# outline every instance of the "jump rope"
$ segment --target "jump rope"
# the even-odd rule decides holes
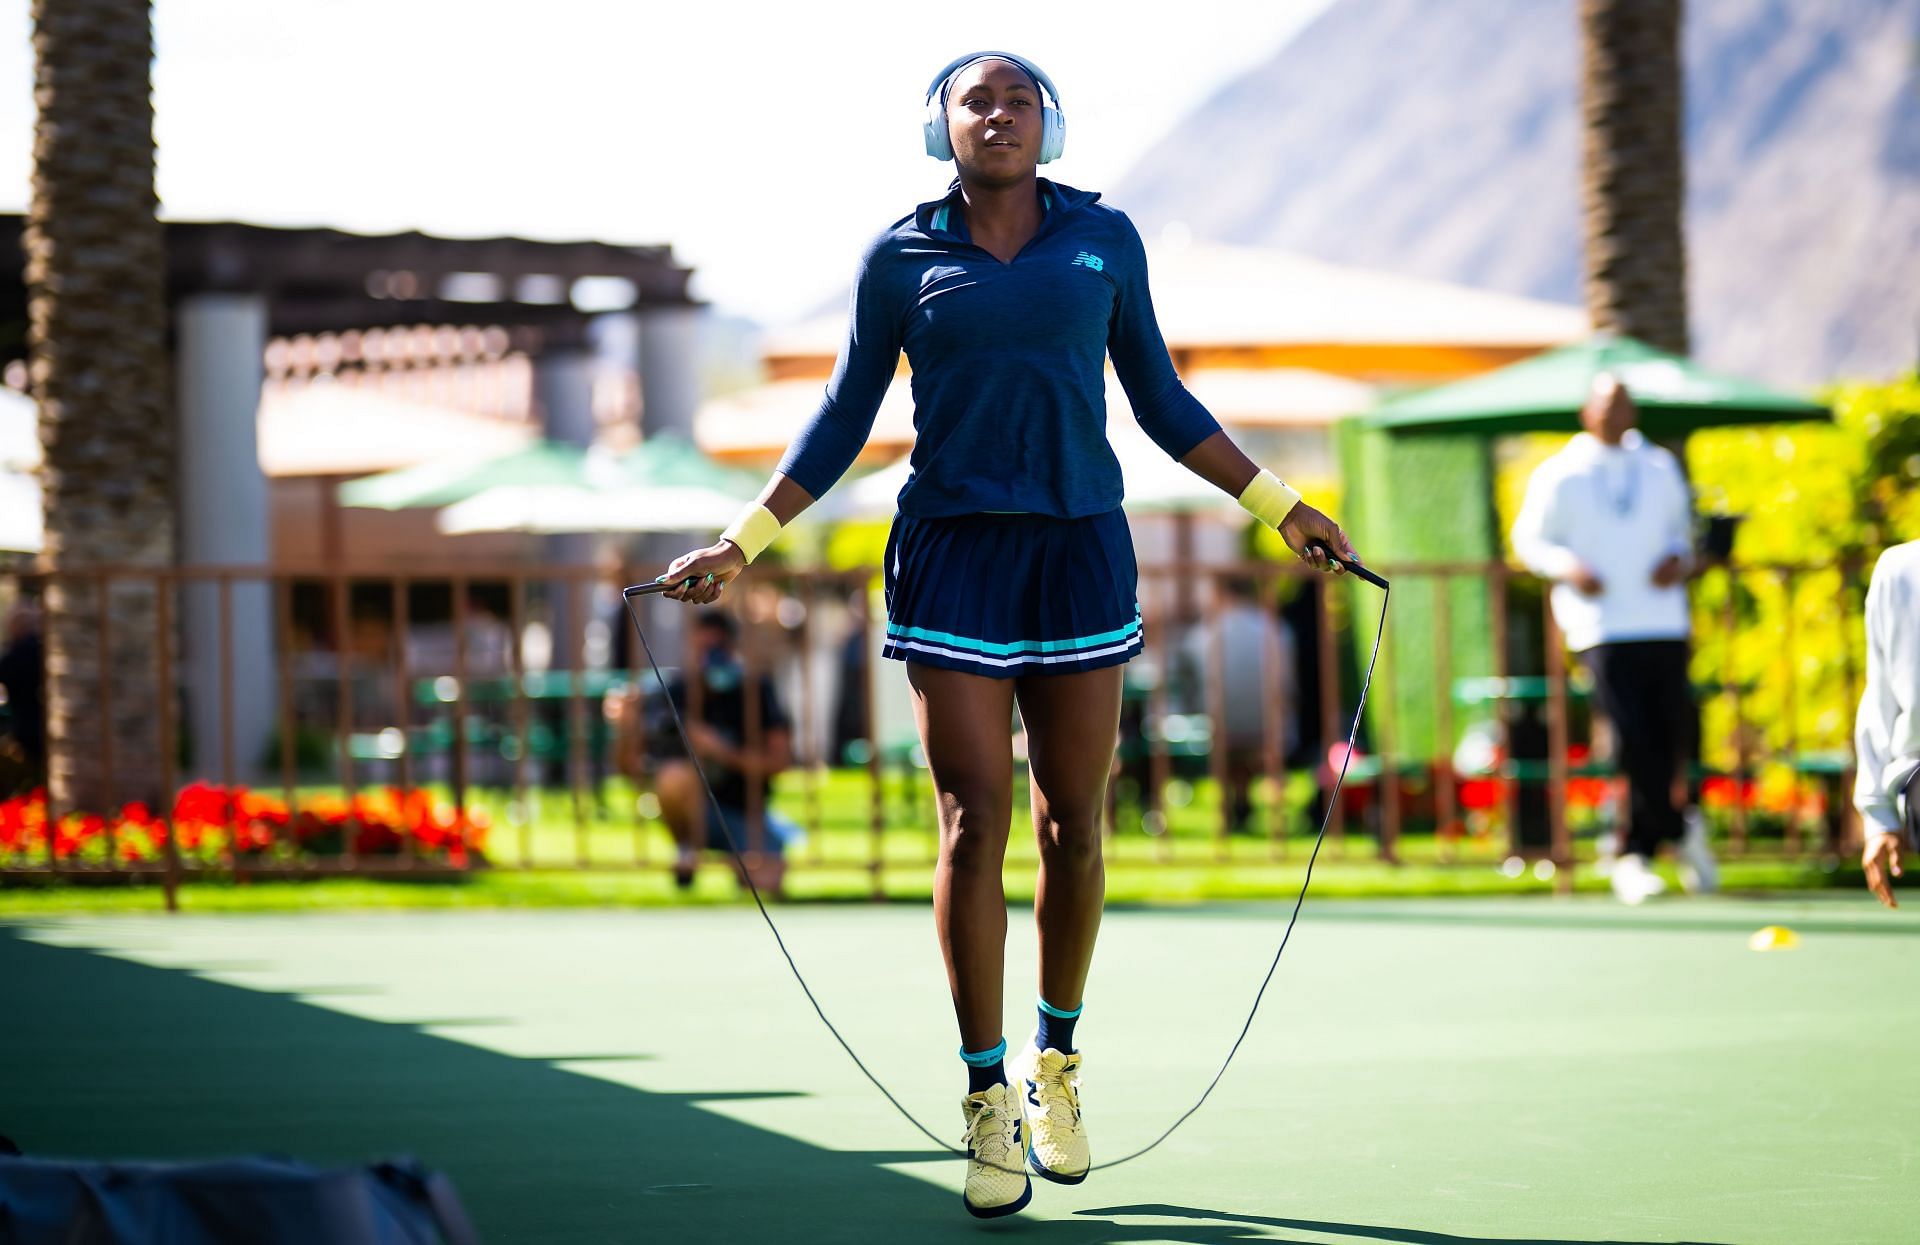
[[[1303,880],[1278,946],[1250,1006],[1244,1022],[1217,1071],[1195,1101],[1150,1142],[1118,1158],[1090,1165],[1087,1173],[1119,1167],[1153,1151],[1201,1108],[1223,1077],[1249,1032],[1293,931],[1311,881],[1312,872],[1346,776],[1377,661],[1390,598],[1389,581],[1366,568],[1332,553],[1323,543],[1314,545],[1352,574],[1383,591],[1380,614],[1347,745],[1310,854]],[[718,800],[690,740],[678,707],[670,694],[664,697],[681,741],[704,788],[739,878],[744,882],[791,973],[823,1025],[856,1066],[907,1122],[934,1144],[954,1157],[974,1157],[945,1141],[917,1118],[863,1061],[823,1009],[793,957],[748,870]],[[633,600],[640,597],[664,592],[678,586],[661,580],[623,589],[623,601],[656,680],[665,688],[665,679],[651,649]],[[1024,1173],[1024,1169],[975,1160],[1007,1172]]]

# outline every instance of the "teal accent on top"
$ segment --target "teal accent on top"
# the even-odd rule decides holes
[[[1079,1017],[1084,1009],[1084,1003],[1080,1006],[1070,1010],[1060,1009],[1050,1004],[1043,998],[1038,998],[1037,1001],[1039,1010],[1049,1016],[1060,1019],[1073,1019]]]
[[[932,231],[939,232],[948,232],[951,208],[949,204],[943,204],[934,210],[929,223]],[[1043,213],[1051,214],[1061,206],[1057,191],[1051,184],[1043,183],[1041,197]],[[1020,513],[1018,512],[991,512],[995,513]]]
[[[887,628],[888,637],[927,640],[953,647],[991,655],[1008,656],[1023,652],[1060,652],[1128,638],[1141,629],[1141,617],[1137,614],[1133,621],[1120,628],[1090,636],[1064,640],[997,643],[983,641],[918,627],[901,627],[890,622]]]
[[[995,1046],[984,1051],[970,1052],[963,1048],[959,1052],[961,1058],[970,1065],[978,1067],[990,1067],[1004,1058],[1008,1045],[1003,1037]]]

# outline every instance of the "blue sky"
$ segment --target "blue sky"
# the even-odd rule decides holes
[[[1008,47],[1039,62],[1060,86],[1069,122],[1068,155],[1048,170],[1065,182],[1096,189],[1113,183],[1147,147],[1237,73],[1264,60],[1330,0],[1185,0],[1179,5],[1075,2],[1008,9],[847,0],[808,4],[677,3],[672,6],[571,0],[157,0],[155,81],[160,192],[165,216],[343,228],[671,243],[700,273],[698,292],[723,308],[772,322],[810,310],[845,286],[862,245],[878,228],[943,190],[949,174],[919,151],[920,102],[928,77],[952,56],[982,47]],[[28,0],[0,0],[0,210],[22,210],[28,199],[33,118]]]

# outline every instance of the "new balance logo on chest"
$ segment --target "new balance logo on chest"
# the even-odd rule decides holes
[[[1104,271],[1104,262],[1102,258],[1089,252],[1080,251],[1072,262],[1072,266],[1082,266],[1097,272]]]

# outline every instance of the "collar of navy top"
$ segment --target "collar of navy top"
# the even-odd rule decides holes
[[[948,239],[967,245],[973,245],[962,207],[961,183],[956,177],[944,198],[917,205],[915,222],[920,231],[931,238]],[[1075,213],[1101,199],[1099,192],[1082,191],[1038,177],[1037,186],[1043,210],[1041,226],[1027,246],[1049,235]]]

